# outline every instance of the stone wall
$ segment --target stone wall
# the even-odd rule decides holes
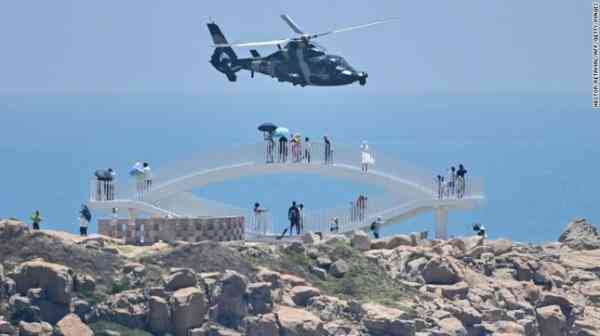
[[[160,240],[167,241],[182,241],[195,242],[207,240],[216,241],[244,240],[244,225],[245,223],[243,215],[238,217],[217,217],[195,218],[160,218],[136,219],[135,223],[128,219],[120,219],[116,221],[109,219],[98,219],[98,232],[103,235],[109,236],[115,238],[125,238],[126,243],[153,243]]]

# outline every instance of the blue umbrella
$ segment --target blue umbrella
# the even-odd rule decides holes
[[[141,163],[139,162],[138,162],[130,169],[129,174],[132,176],[137,176],[143,174],[142,167]]]
[[[279,127],[274,131],[273,135],[276,137],[280,137],[284,136],[287,137],[290,135],[290,130],[284,127]]]

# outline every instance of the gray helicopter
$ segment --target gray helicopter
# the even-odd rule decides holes
[[[307,85],[318,86],[336,86],[345,85],[357,82],[361,85],[365,85],[368,76],[366,72],[356,70],[341,56],[328,54],[326,49],[313,40],[319,37],[368,27],[385,23],[396,20],[396,18],[387,19],[350,27],[314,34],[306,33],[296,25],[292,19],[286,15],[280,16],[299,37],[271,41],[229,44],[218,25],[213,22],[207,24],[210,33],[213,40],[215,49],[210,62],[218,71],[226,75],[230,82],[237,81],[237,72],[241,70],[249,70],[253,79],[255,73],[261,73],[276,78],[281,82],[289,82],[303,87]],[[232,47],[262,47],[274,45],[278,47],[278,51],[264,57],[255,49],[250,50],[251,58],[239,58]]]

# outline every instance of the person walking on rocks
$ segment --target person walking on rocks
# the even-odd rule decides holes
[[[32,222],[32,226],[33,230],[40,230],[40,225],[43,220],[39,210],[36,210],[32,216],[30,218]]]
[[[91,212],[87,206],[87,205],[83,204],[81,207],[79,219],[80,223],[80,236],[84,237],[88,235],[88,229],[89,221],[90,223],[92,217]]]
[[[299,224],[300,218],[300,212],[295,201],[294,201],[288,211],[288,218],[290,221],[290,237],[293,233],[294,226],[295,227],[296,227],[298,235],[300,232],[300,228]]]

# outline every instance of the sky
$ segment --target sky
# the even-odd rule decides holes
[[[288,85],[275,85],[270,78],[259,76],[251,80],[249,75],[240,74],[239,83],[229,83],[224,76],[207,65],[212,49],[205,24],[210,18],[219,24],[230,42],[259,41],[290,37],[294,34],[278,16],[283,13],[290,15],[306,31],[317,32],[364,23],[390,17],[399,17],[398,21],[385,25],[324,37],[319,41],[332,53],[343,55],[354,66],[369,73],[369,85],[363,88],[356,85],[333,89],[337,93],[364,94],[461,94],[588,93],[590,77],[591,1],[536,0],[476,1],[351,1],[329,0],[237,2],[185,0],[179,1],[108,0],[97,2],[66,0],[42,1],[23,0],[0,2],[0,95],[42,94],[137,94],[160,93],[215,94],[229,93],[242,94],[271,93],[316,96],[331,94],[332,89],[310,88],[299,90]],[[270,47],[259,50],[265,54],[275,50]],[[249,56],[249,51],[241,49],[237,54]]]

